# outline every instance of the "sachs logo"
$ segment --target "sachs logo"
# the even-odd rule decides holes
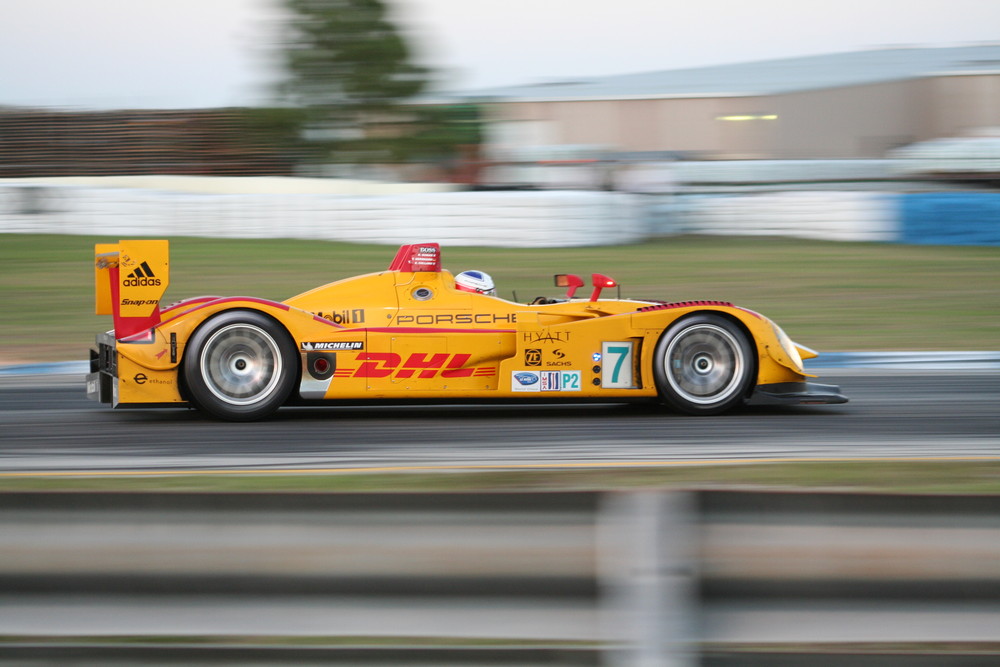
[[[536,373],[528,372],[521,372],[519,373],[514,373],[515,380],[523,386],[527,386],[535,384],[540,380]]]
[[[122,285],[135,287],[142,286],[161,286],[161,280],[155,276],[148,263],[144,261],[122,281]]]

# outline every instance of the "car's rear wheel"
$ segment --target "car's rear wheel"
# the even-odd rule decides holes
[[[736,324],[724,317],[712,314],[702,314],[685,318],[675,323],[663,334],[656,347],[654,359],[654,375],[660,396],[668,406],[686,414],[709,415],[722,413],[742,403],[754,378],[755,362],[752,345],[746,333]]]
[[[271,414],[286,401],[295,384],[297,359],[293,343],[286,331],[270,317],[254,311],[229,311],[213,317],[200,327],[189,341],[184,360],[185,381],[193,402],[201,409],[223,419],[234,421],[248,421],[262,418]]]

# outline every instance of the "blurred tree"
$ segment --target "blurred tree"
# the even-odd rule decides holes
[[[280,88],[282,98],[305,111],[305,136],[319,159],[337,162],[393,161],[404,157],[410,114],[401,111],[400,104],[422,92],[428,84],[428,70],[411,62],[410,50],[403,36],[387,18],[387,6],[383,0],[283,0],[290,14],[283,46],[284,66],[287,76]]]
[[[413,132],[408,134],[408,155],[418,159],[440,159],[450,157],[459,146],[472,146],[480,144],[482,139],[482,129],[478,106],[470,104],[453,104],[449,105],[424,105],[410,107]]]

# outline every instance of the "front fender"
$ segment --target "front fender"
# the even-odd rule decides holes
[[[776,323],[764,316],[749,310],[734,308],[733,315],[748,329],[756,344],[758,356],[758,384],[767,384],[779,382],[800,381],[805,377],[816,377],[805,372],[799,348]],[[814,352],[811,356],[818,356]]]
[[[805,373],[797,347],[772,320],[756,312],[727,303],[711,302],[711,307],[705,302],[681,302],[676,304],[664,304],[650,307],[632,316],[633,326],[640,327],[657,336],[677,321],[687,316],[702,313],[713,313],[726,317],[742,326],[750,337],[756,349],[757,384],[767,384],[801,381],[810,374]]]

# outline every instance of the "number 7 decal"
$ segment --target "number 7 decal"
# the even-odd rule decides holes
[[[602,357],[604,361],[601,372],[601,387],[606,388],[634,388],[633,373],[633,357],[634,341],[622,341],[620,342],[602,342]]]

